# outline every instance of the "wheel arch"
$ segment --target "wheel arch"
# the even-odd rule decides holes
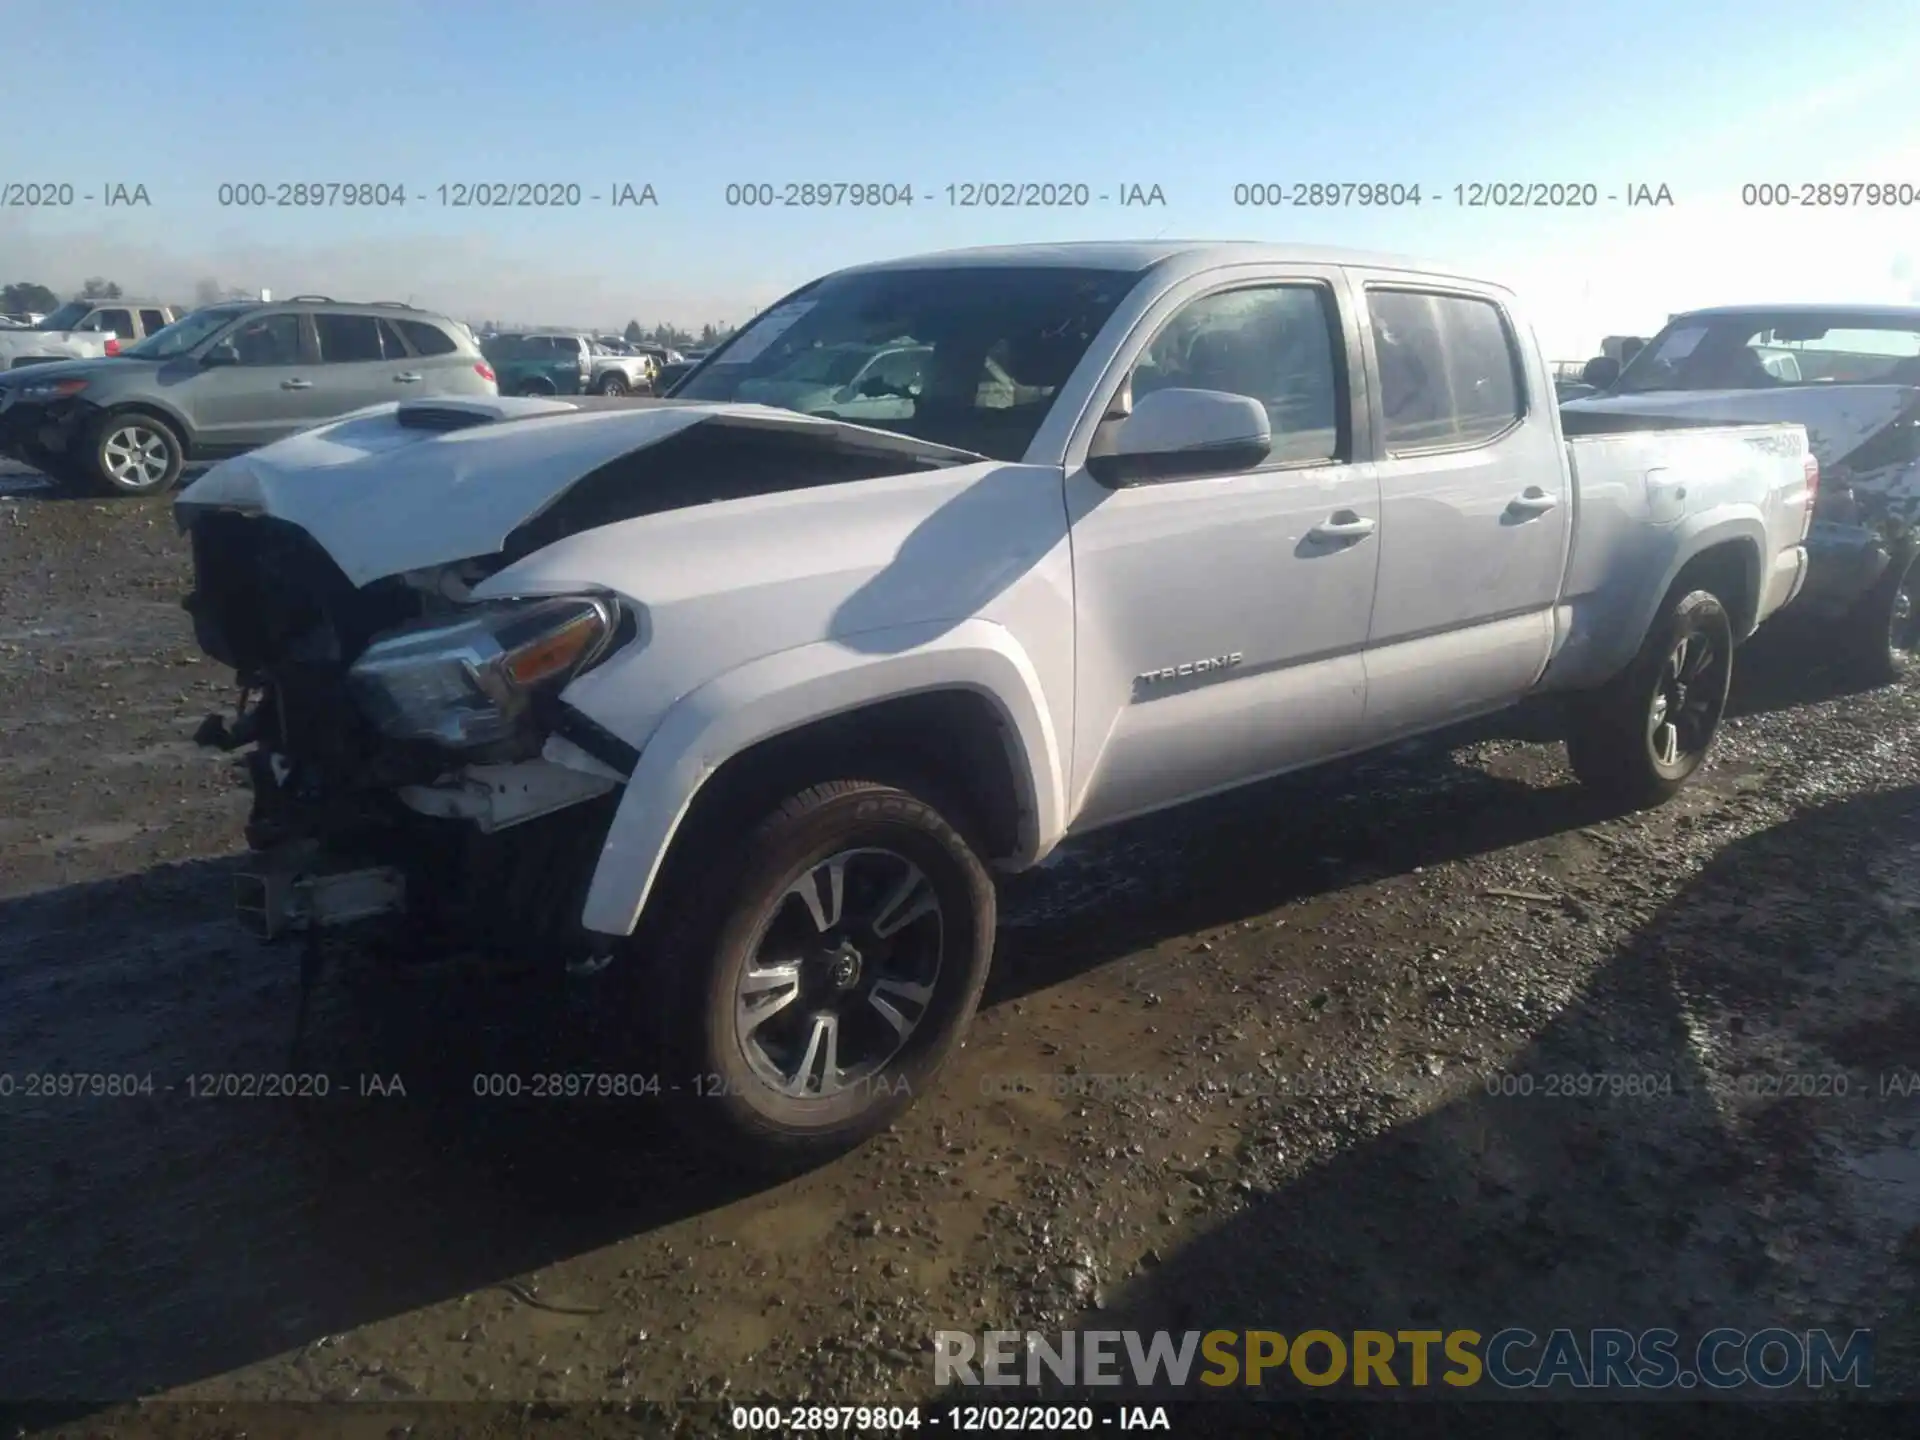
[[[1684,579],[1689,585],[1712,589],[1728,613],[1737,644],[1753,634],[1764,582],[1764,558],[1768,543],[1766,527],[1757,515],[1741,514],[1730,517],[1703,516],[1698,524],[1680,534],[1658,585],[1647,589],[1630,630],[1632,643],[1629,656],[1638,654],[1652,628]]]
[[[197,441],[194,429],[181,412],[171,406],[145,397],[108,401],[98,406],[98,413],[92,424],[97,426],[116,416],[136,414],[165,423],[181,443],[184,458],[192,458]]]
[[[990,856],[1022,866],[1041,857],[1057,842],[1064,825],[1066,767],[1035,668],[1002,626],[971,619],[916,647],[884,653],[825,641],[754,660],[699,687],[675,702],[642,748],[596,866],[581,920],[586,929],[608,935],[633,934],[667,864],[704,834],[695,815],[731,815],[779,790],[848,776],[822,771],[896,768],[903,759],[932,767],[951,793],[942,797],[965,808]]]

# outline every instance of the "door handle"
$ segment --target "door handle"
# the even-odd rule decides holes
[[[413,372],[402,372],[393,377],[396,383],[418,383],[422,378],[420,374]]]
[[[1310,532],[1314,538],[1332,540],[1352,540],[1362,538],[1372,533],[1378,524],[1374,519],[1362,517],[1349,509],[1336,512],[1327,520],[1314,527]]]
[[[312,388],[312,382],[305,379],[294,378],[282,381],[281,388],[287,390],[303,390]]]
[[[1510,502],[1509,510],[1522,513],[1540,513],[1555,507],[1558,502],[1556,497],[1547,493],[1539,486],[1530,486]]]

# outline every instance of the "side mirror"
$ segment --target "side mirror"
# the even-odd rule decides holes
[[[1118,487],[1249,469],[1266,459],[1272,450],[1271,426],[1265,407],[1251,397],[1213,390],[1170,388],[1149,393],[1136,402],[1130,415],[1116,425],[1110,450],[1087,457],[1088,470],[1101,484]]]
[[[224,341],[212,347],[201,356],[201,364],[207,367],[239,365],[240,361],[237,349],[231,341]]]
[[[1611,387],[1620,374],[1621,364],[1610,356],[1601,355],[1590,359],[1582,369],[1582,382],[1603,391]]]

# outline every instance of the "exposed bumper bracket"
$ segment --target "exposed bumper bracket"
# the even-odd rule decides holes
[[[405,890],[403,874],[388,866],[331,872],[313,872],[290,867],[270,867],[240,874],[235,882],[235,911],[241,925],[258,938],[271,941],[293,931],[306,931],[338,926],[405,909]]]

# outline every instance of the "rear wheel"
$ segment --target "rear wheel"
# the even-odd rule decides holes
[[[629,387],[624,376],[617,372],[609,372],[600,378],[595,387],[595,391],[598,395],[613,397],[623,396],[628,393]]]
[[[88,441],[87,479],[108,493],[135,496],[165,493],[177,481],[184,463],[184,447],[170,426],[152,416],[136,412],[120,412],[104,415],[93,427]]]
[[[1849,669],[1858,680],[1870,685],[1892,684],[1913,669],[1916,649],[1920,649],[1920,616],[1916,615],[1915,592],[1920,586],[1920,558],[1910,554],[1897,558],[1847,618],[1845,643]]]
[[[868,781],[839,781],[803,790],[767,814],[737,855],[703,856],[681,873],[704,871],[716,879],[681,910],[668,933],[650,998],[666,1095],[692,1139],[736,1163],[776,1173],[819,1163],[864,1141],[887,1125],[930,1088],[973,1015],[990,961],[996,920],[993,883],[967,841],[937,809],[905,789]]]
[[[1617,679],[1586,697],[1567,738],[1568,759],[1578,779],[1610,804],[1627,809],[1646,809],[1669,800],[1703,764],[1724,712],[1732,674],[1733,632],[1730,618],[1718,598],[1706,590],[1676,591],[1653,626],[1638,656]]]

